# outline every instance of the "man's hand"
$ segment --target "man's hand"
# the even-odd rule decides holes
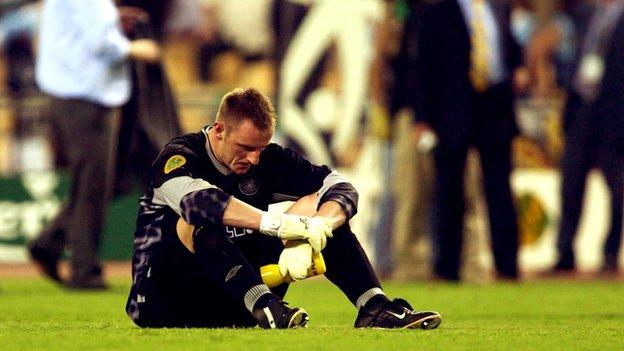
[[[438,141],[436,133],[433,130],[426,122],[416,122],[412,128],[412,134],[417,146],[418,151],[422,153],[426,153],[432,150],[436,146]]]
[[[315,253],[319,252],[325,247],[327,238],[333,236],[332,232],[332,228],[328,220],[323,217],[310,217],[287,214],[282,214],[271,212],[265,212],[262,217],[260,228],[260,232],[267,235],[279,237],[284,240],[303,240],[308,241]]]
[[[427,122],[415,122],[412,127],[412,131],[413,139],[417,142],[425,132],[433,130],[432,129]]]
[[[129,54],[130,58],[140,61],[151,63],[155,63],[159,61],[161,56],[161,50],[159,45],[156,41],[149,39],[136,39],[138,40],[131,41],[130,44]]]
[[[329,219],[325,217],[318,216],[309,218],[308,223],[308,230],[311,234],[311,238],[320,238],[322,244],[318,250],[316,247],[310,240],[309,241],[315,253],[319,252],[325,247],[327,238],[333,237],[333,229],[331,223]]]
[[[285,247],[280,256],[278,263],[280,274],[285,277],[288,275],[295,281],[305,279],[308,275],[308,270],[311,266],[312,262],[312,247],[307,241],[290,241],[286,243]]]

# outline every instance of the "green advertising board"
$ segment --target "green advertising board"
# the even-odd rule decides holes
[[[28,259],[25,248],[26,243],[40,233],[48,222],[56,216],[68,191],[69,185],[69,180],[66,174],[51,172],[31,172],[8,178],[0,178],[0,263],[23,262]],[[133,235],[138,207],[139,191],[124,196],[116,198],[109,203],[108,214],[101,245],[101,257],[106,260],[127,260],[131,258],[132,250]]]

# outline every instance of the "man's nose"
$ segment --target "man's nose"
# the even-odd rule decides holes
[[[260,150],[256,150],[258,151],[249,152],[247,156],[247,159],[251,164],[256,165],[259,163],[260,155]]]

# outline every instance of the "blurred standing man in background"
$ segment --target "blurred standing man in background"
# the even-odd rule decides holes
[[[473,146],[478,150],[482,167],[485,193],[487,202],[494,260],[499,279],[516,279],[518,275],[517,263],[518,231],[510,186],[511,156],[511,141],[517,131],[513,107],[513,84],[522,85],[520,65],[520,52],[510,33],[510,5],[505,1],[469,0],[438,0],[426,2],[419,32],[416,72],[415,131],[416,138],[422,136],[424,131],[432,129],[439,139],[434,155],[437,176],[434,210],[434,272],[439,279],[455,281],[460,279],[459,274],[464,208],[464,173],[468,149]]]
[[[618,260],[622,235],[624,151],[624,0],[601,0],[599,1],[583,1],[578,7],[573,15],[575,22],[578,42],[574,73],[568,85],[568,99],[564,115],[565,150],[562,161],[562,184],[561,191],[562,205],[561,222],[558,241],[559,260],[554,268],[554,272],[571,272],[575,270],[575,256],[573,250],[573,243],[578,227],[584,199],[586,176],[594,165],[600,168],[606,180],[611,196],[611,222],[604,248],[604,262],[601,270],[606,273],[618,272]]]
[[[70,194],[57,218],[29,246],[31,256],[48,277],[73,289],[106,289],[98,256],[100,237],[106,216],[106,203],[110,195],[111,177],[111,110],[125,103],[129,97],[131,84],[126,58],[150,62],[158,61],[160,54],[159,46],[152,40],[129,41],[122,32],[118,12],[112,0],[47,0],[43,3],[36,70],[36,80],[42,91],[50,96],[49,116],[53,135],[60,157],[68,163],[71,180]],[[57,264],[66,246],[70,255],[71,277],[64,283],[59,275]]]

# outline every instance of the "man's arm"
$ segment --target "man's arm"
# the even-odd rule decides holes
[[[345,177],[334,171],[326,176],[320,189],[315,193],[300,198],[287,212],[302,214],[311,217],[305,227],[312,233],[324,233],[326,237],[333,237],[332,231],[342,225],[357,213],[358,193],[351,183]],[[318,252],[316,247],[313,251]]]
[[[90,49],[102,58],[111,62],[117,62],[128,58],[153,63],[158,61],[161,55],[160,46],[154,41],[150,39],[142,39],[131,41],[126,38],[122,32],[118,11],[112,0],[85,1],[81,0],[72,0],[69,5],[73,10],[75,18],[83,30],[84,41]]]
[[[221,225],[227,225],[256,230],[263,234],[280,238],[284,240],[306,240],[311,244],[315,251],[320,251],[325,245],[327,236],[331,236],[331,230],[309,230],[309,218],[294,215],[274,213],[260,210],[237,199],[215,186],[201,179],[196,179],[188,176],[170,178],[160,187],[154,190],[154,199],[160,203],[168,206],[181,216],[188,223],[195,226],[201,226],[214,224]]]
[[[434,105],[437,100],[435,87],[437,82],[440,78],[436,75],[439,73],[437,67],[438,43],[437,27],[440,20],[436,7],[437,5],[427,3],[422,6],[419,22],[416,26],[416,54],[412,65],[414,72],[413,82],[414,84],[414,91],[412,97],[414,112],[414,121],[418,130],[414,132],[419,138],[423,131],[431,129],[433,122],[433,113]]]
[[[417,15],[416,24],[413,25],[415,34],[415,53],[411,58],[410,67],[413,73],[411,80],[413,92],[411,96],[414,123],[412,129],[413,140],[417,143],[419,149],[427,151],[433,147],[438,140],[434,130],[433,112],[437,98],[435,94],[438,78],[437,59],[438,52],[437,37],[437,24],[439,20],[437,13],[433,4],[422,4]]]
[[[286,213],[299,215],[303,216],[314,217],[316,216],[328,219],[333,229],[336,229],[346,222],[348,218],[344,208],[337,202],[331,200],[323,203],[319,207],[319,197],[317,193],[314,193],[303,197],[296,201],[292,206],[287,209]]]
[[[347,213],[341,204],[335,201],[330,200],[323,203],[316,209],[318,201],[318,195],[315,193],[300,199],[290,208],[285,213],[310,217],[323,217],[329,220],[333,229],[338,228],[347,221]],[[265,212],[237,199],[232,197],[225,209],[223,216],[223,224],[229,226],[259,230],[262,217]]]
[[[332,201],[323,202],[316,212],[315,209],[318,197],[315,193],[297,201],[287,212],[289,214],[312,217],[323,217],[329,220],[333,229],[338,228],[347,221],[347,214],[343,208],[338,202]],[[266,212],[258,209],[244,202],[232,197],[225,209],[223,216],[223,224],[229,226],[259,230],[262,217]]]
[[[318,199],[317,216],[324,216],[318,213],[322,208],[322,213],[330,215],[333,223],[340,223],[335,226],[332,225],[334,229],[341,225],[347,220],[353,217],[357,212],[359,196],[358,192],[348,180],[336,171],[333,171],[326,176],[321,187],[317,192]],[[339,208],[335,208],[336,204]]]
[[[235,198],[231,197],[227,204],[223,213],[222,221],[223,225],[255,230],[259,230],[264,211],[258,209]],[[189,223],[184,216],[181,216],[177,224],[176,229],[178,236],[183,244],[192,252],[194,253],[193,236],[195,225]]]
[[[347,216],[346,212],[342,206],[338,203],[334,201],[327,201],[321,205],[316,213],[313,217],[323,217],[327,219],[331,225],[334,230],[344,224],[347,220]]]
[[[225,209],[223,216],[223,225],[256,230],[260,230],[260,228],[262,217],[265,212],[233,197],[232,197]]]
[[[267,213],[231,196],[223,212],[222,223],[224,225],[261,231],[263,230],[262,226],[263,220],[272,217],[281,219],[281,226],[285,225],[282,215],[272,216]],[[298,219],[314,216],[322,216],[330,220],[337,227],[346,221],[346,214],[341,205],[335,202],[331,201],[325,203],[320,207],[318,212],[315,210],[317,202],[317,194],[315,193],[300,199],[287,211],[288,218],[293,219],[296,224],[302,223]],[[182,243],[192,252],[194,252],[192,235],[195,225],[189,223],[191,217],[183,215],[183,211],[177,225],[177,233]],[[308,231],[308,226],[302,224],[300,228],[295,228],[295,230]],[[307,239],[303,237],[299,238],[295,237],[289,239]],[[321,251],[316,246],[315,251]],[[298,235],[293,232],[293,236]]]

